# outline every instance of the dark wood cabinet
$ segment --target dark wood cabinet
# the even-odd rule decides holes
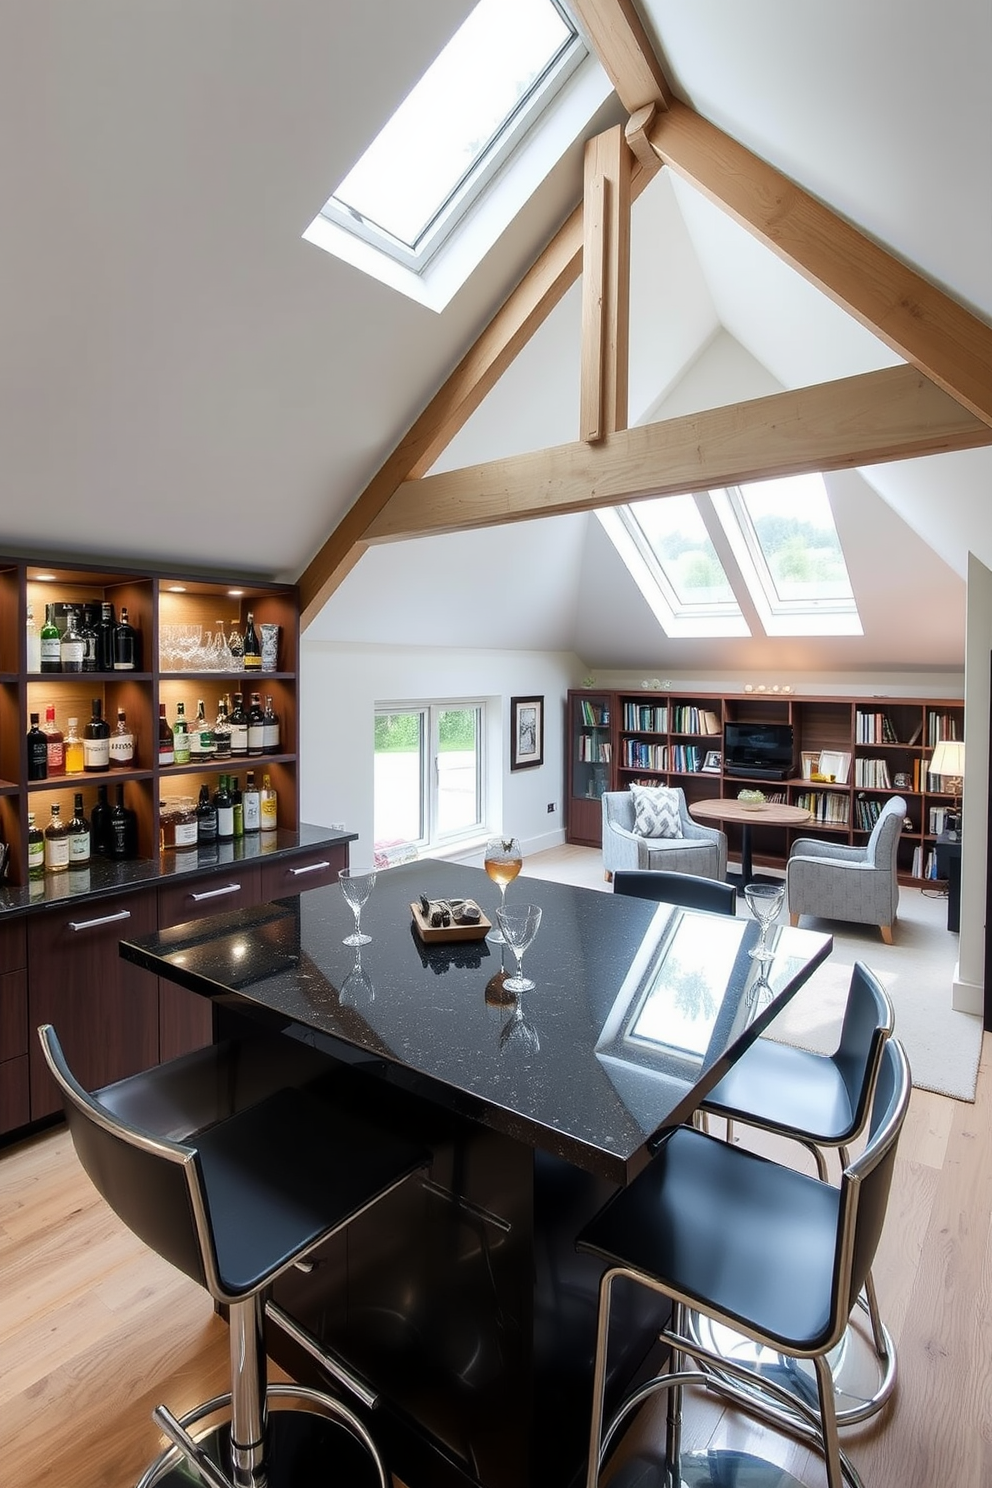
[[[0,925],[0,1131],[11,1129],[29,1120],[28,1024],[27,963],[26,935],[23,921]]]

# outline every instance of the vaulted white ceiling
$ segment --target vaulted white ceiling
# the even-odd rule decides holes
[[[211,0],[103,0],[0,0],[0,185],[4,227],[0,287],[0,431],[5,489],[0,546],[227,567],[296,578],[581,195],[581,140],[442,315],[435,315],[302,241],[301,234],[321,202],[468,9],[471,0],[335,0]],[[641,10],[677,94],[992,322],[992,9],[982,0],[899,0],[802,8],[786,0],[695,0],[693,5],[646,0]],[[893,356],[700,197],[661,174],[635,207],[630,417],[641,420],[886,365]],[[649,665],[672,651],[604,547],[598,524],[581,516],[370,550],[319,616],[310,634],[360,640],[574,650],[591,664]],[[992,451],[896,463],[832,479],[850,564],[863,569],[874,597],[860,649],[796,658],[796,665],[960,665],[967,551],[992,566]],[[578,401],[578,297],[573,290],[445,455],[445,466],[575,438]],[[513,602],[480,606],[481,574]],[[625,117],[614,99],[591,124],[591,133]],[[689,665],[706,665],[705,654],[680,651]]]

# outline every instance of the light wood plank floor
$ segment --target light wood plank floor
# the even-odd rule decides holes
[[[204,1293],[139,1244],[102,1203],[79,1168],[63,1127],[0,1152],[0,1405],[5,1483],[21,1488],[128,1488],[160,1447],[150,1416],[152,1405],[164,1400],[179,1412],[225,1388],[228,1334]],[[915,1090],[900,1148],[888,1219],[875,1271],[884,1316],[898,1344],[901,1375],[896,1397],[881,1420],[846,1433],[848,1447],[869,1488],[988,1488],[992,1473],[992,1037],[986,1034],[975,1105]],[[738,1415],[689,1397],[686,1404],[687,1445],[728,1444],[779,1461],[814,1488],[826,1483],[818,1457]],[[642,1438],[663,1441],[663,1407],[642,1413]]]

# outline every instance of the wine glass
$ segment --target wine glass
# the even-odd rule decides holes
[[[760,926],[759,944],[749,953],[752,958],[762,962],[771,961],[775,953],[767,948],[766,939],[768,930],[781,911],[785,896],[785,883],[751,882],[744,887],[744,896],[749,908]]]
[[[357,948],[354,965],[342,984],[339,995],[340,1006],[358,1008],[368,1007],[375,999],[375,991],[370,973],[362,966],[361,949]]]
[[[484,857],[484,865],[486,873],[500,888],[501,896],[499,909],[504,909],[506,888],[520,872],[522,864],[522,854],[517,840],[494,837],[487,841]],[[506,944],[503,935],[498,928],[494,928],[487,936],[488,942],[496,944]]]
[[[534,939],[541,923],[542,909],[538,905],[526,904],[521,906],[501,907],[497,912],[497,917],[504,941],[513,951],[516,961],[516,970],[513,976],[505,979],[504,984],[505,989],[514,993],[520,993],[534,988],[535,983],[522,975],[522,956]]]
[[[516,999],[512,1014],[500,1030],[499,1049],[501,1053],[511,1048],[528,1053],[536,1054],[540,1052],[540,1041],[538,1030],[525,1016],[521,1003]]]
[[[355,947],[371,943],[371,936],[362,933],[360,923],[362,909],[374,888],[376,877],[376,870],[363,870],[348,868],[339,870],[339,879],[345,898],[353,910],[355,922],[355,931],[343,939],[343,944]]]

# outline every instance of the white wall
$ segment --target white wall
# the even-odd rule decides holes
[[[566,692],[581,679],[581,665],[571,653],[517,652],[349,645],[303,638],[301,650],[301,818],[324,827],[340,822],[360,836],[351,853],[356,862],[373,841],[373,768],[374,713],[377,702],[434,699],[484,698],[489,702],[495,750],[502,766],[494,775],[495,795],[491,827],[516,836],[527,854],[564,841],[564,725]],[[509,768],[509,701],[512,696],[544,696],[544,765],[513,772]]]

